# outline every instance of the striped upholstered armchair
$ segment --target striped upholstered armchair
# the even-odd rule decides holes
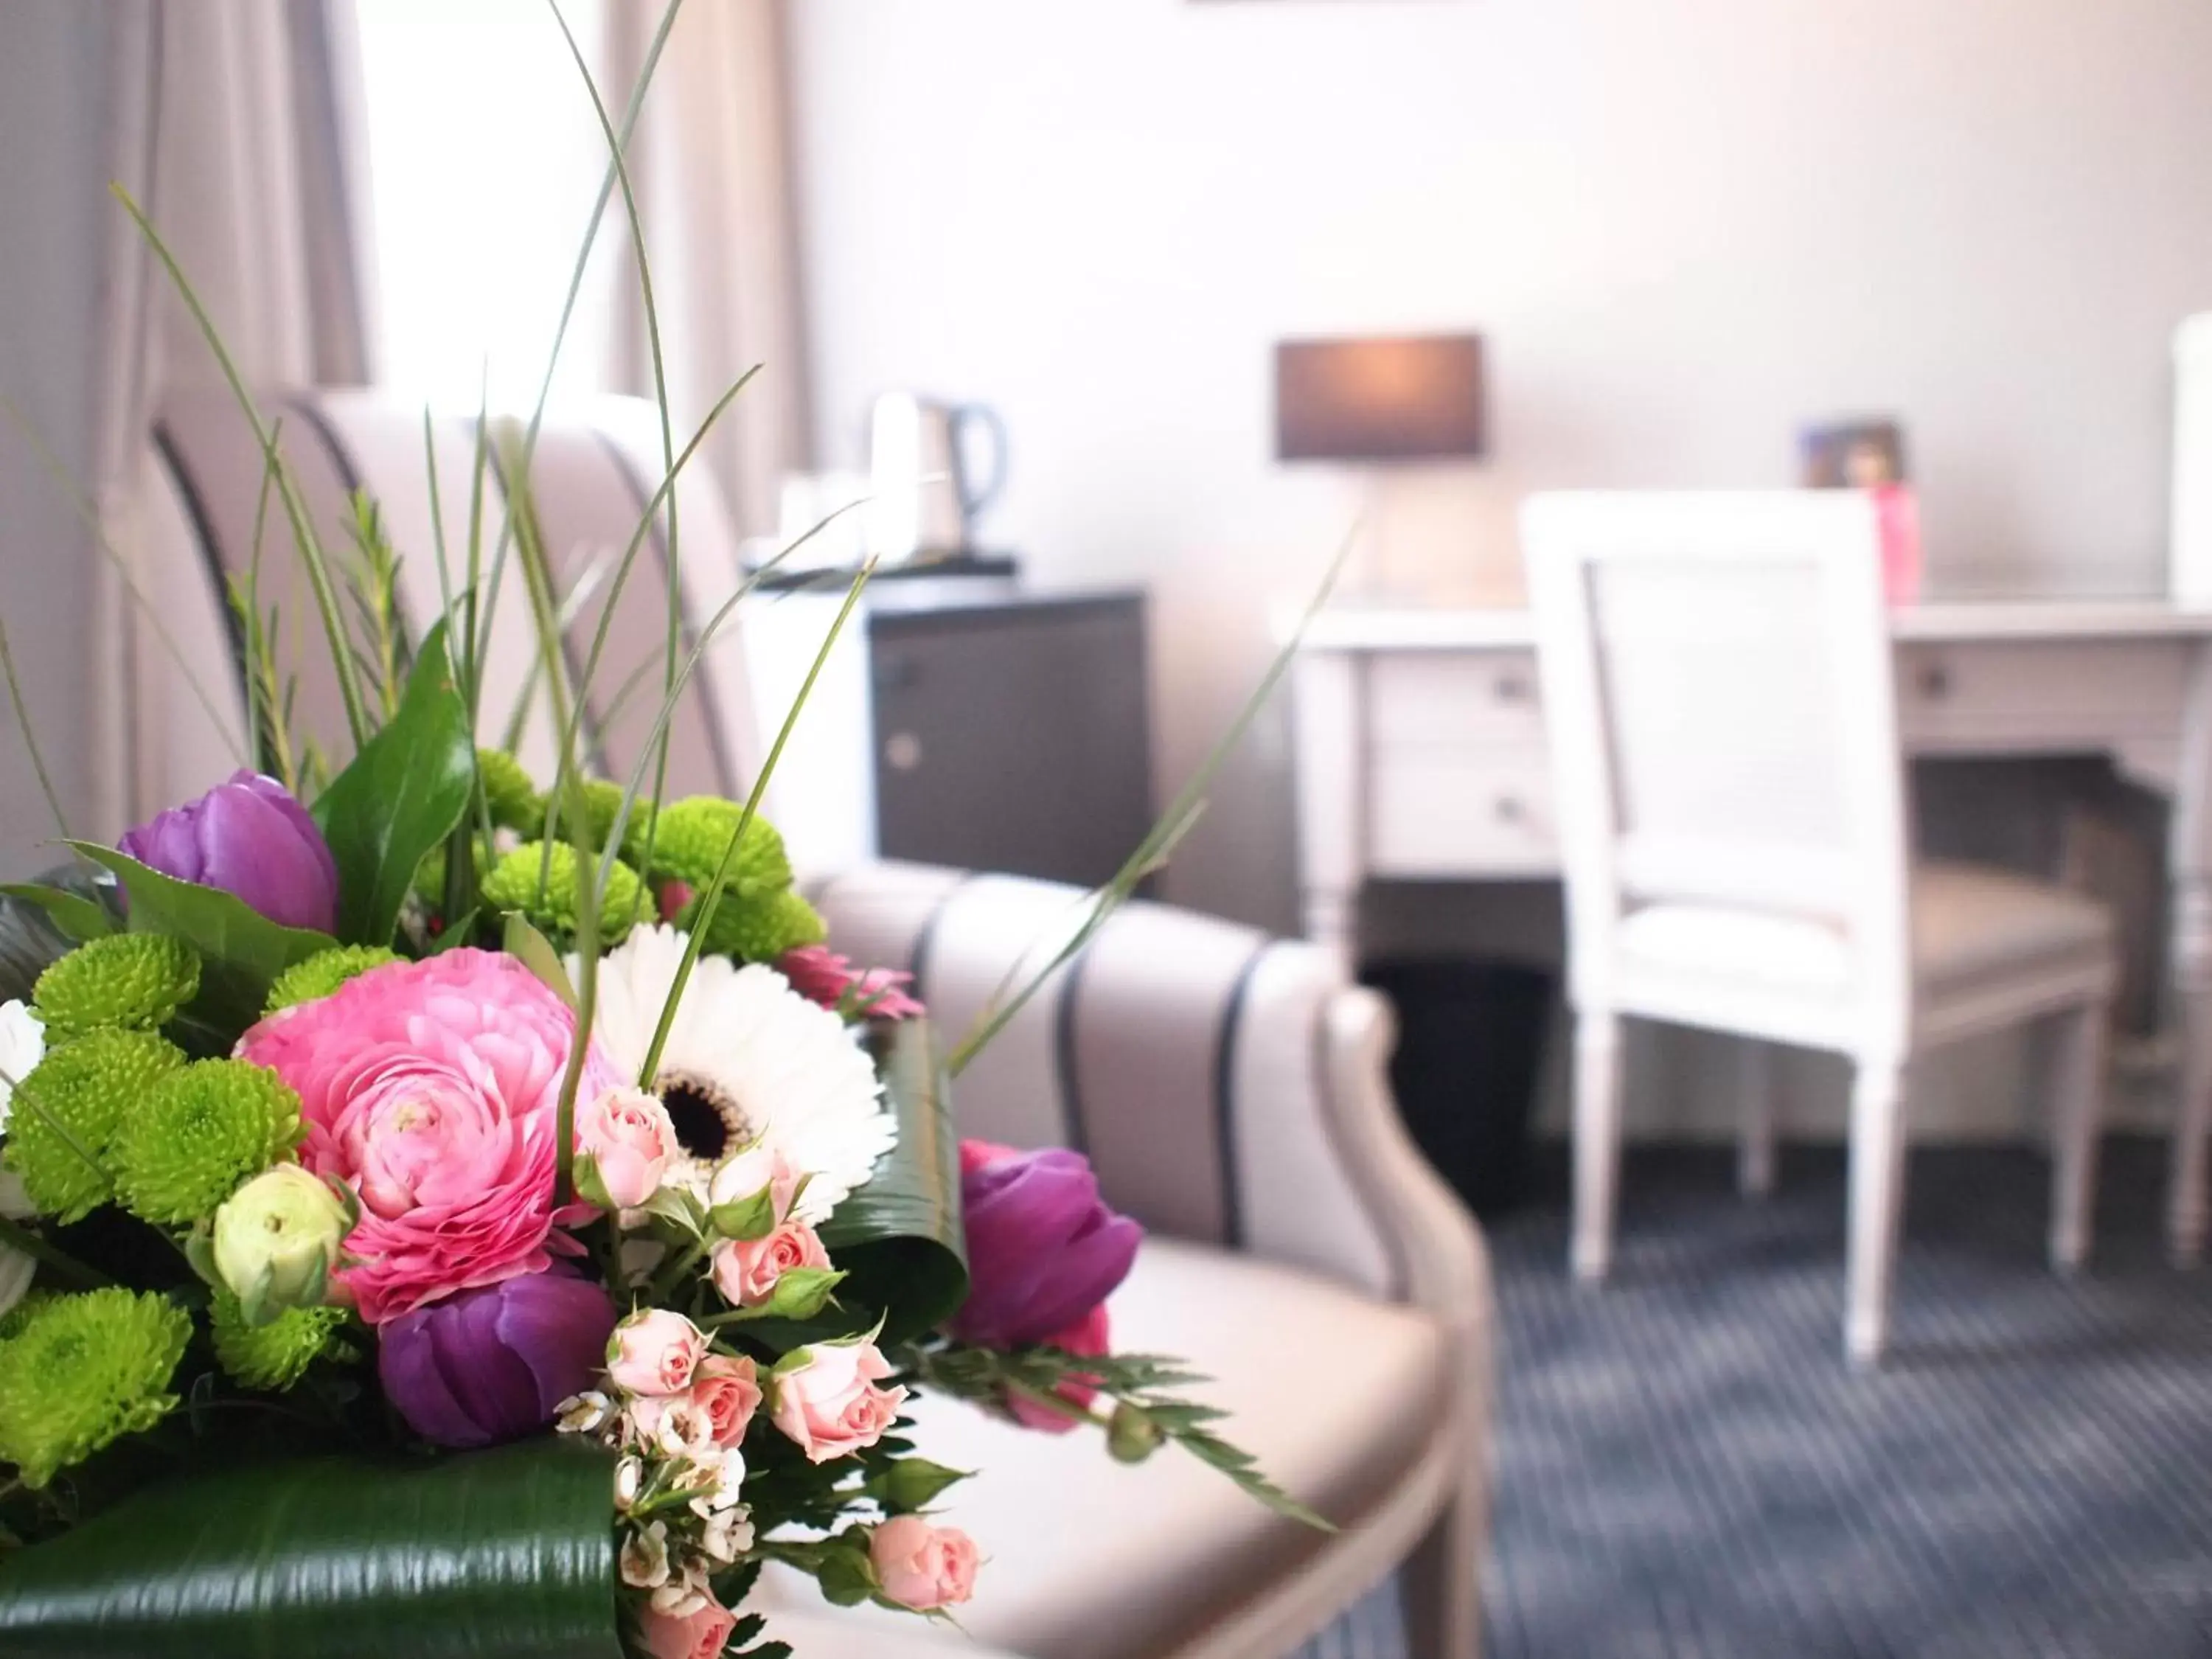
[[[1277,1659],[1395,1571],[1419,1659],[1468,1659],[1476,1650],[1478,1577],[1486,1540],[1492,1326],[1489,1277],[1479,1233],[1405,1139],[1386,1085],[1390,1012],[1322,951],[1156,904],[1124,908],[962,1075],[956,1092],[963,1133],[1021,1146],[1073,1144],[1090,1154],[1109,1198],[1150,1230],[1134,1273],[1111,1304],[1117,1347],[1183,1354],[1215,1380],[1205,1392],[1232,1413],[1225,1431],[1343,1530],[1325,1537],[1276,1518],[1191,1459],[1166,1452],[1134,1468],[1111,1462],[1089,1437],[1035,1435],[941,1400],[921,1404],[932,1456],[978,1474],[954,1493],[959,1521],[981,1540],[991,1564],[961,1622],[975,1639],[1036,1659]],[[865,963],[909,969],[942,1029],[964,1030],[1025,950],[1069,921],[1075,892],[1010,878],[863,861],[812,881],[841,949]],[[258,460],[234,411],[172,409],[157,436],[152,588],[175,645],[234,701],[239,683],[216,599],[218,574],[247,556]],[[416,561],[406,592],[418,628],[438,607],[420,416],[356,393],[278,399],[312,510],[334,524],[352,484],[378,495],[397,544]],[[572,574],[592,548],[622,544],[650,494],[657,441],[637,405],[612,404],[590,424],[549,427],[534,477],[549,547]],[[220,718],[179,689],[168,648],[149,638],[140,649],[139,806],[164,805],[228,770]],[[760,750],[755,704],[776,708],[750,634],[680,711],[675,789],[728,791],[749,775]],[[769,1578],[763,1594],[817,1659],[983,1651],[877,1613],[827,1610],[810,1585]],[[681,498],[687,600],[695,619],[726,594],[736,569],[725,515],[700,478]],[[468,434],[438,430],[447,545],[461,546]],[[623,595],[616,633],[641,648],[660,639],[662,586],[654,579]],[[786,787],[777,809],[804,862],[809,810],[840,798],[833,778],[816,793]],[[642,728],[593,712],[592,741],[611,768],[635,754]],[[493,657],[519,688],[529,642],[506,635]],[[289,552],[280,527],[264,557]]]

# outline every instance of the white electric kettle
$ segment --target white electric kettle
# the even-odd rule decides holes
[[[1008,450],[1004,424],[995,412],[981,404],[948,404],[907,392],[886,392],[874,401],[871,426],[871,493],[867,541],[870,553],[891,562],[919,556],[959,555],[972,552],[975,520],[1004,487]]]

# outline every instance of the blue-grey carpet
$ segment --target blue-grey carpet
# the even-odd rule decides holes
[[[1484,1587],[1492,1659],[2201,1659],[2212,1655],[2212,1269],[2179,1273],[2164,1265],[2158,1236],[2166,1152],[2162,1143],[2116,1139],[2106,1152],[2094,1262],[2084,1277],[2063,1281],[2043,1267],[2048,1165],[2027,1151],[1933,1148],[1914,1152],[1891,1359],[1875,1374],[1847,1370],[1839,1352],[1844,1166],[1840,1152],[1806,1149],[1785,1157],[1778,1196],[1761,1204],[1737,1200],[1726,1153],[1671,1148],[1632,1152],[1626,1166],[1617,1274],[1602,1291],[1577,1291],[1565,1276],[1564,1164],[1544,1158],[1539,1203],[1491,1229],[1504,1323],[1495,1548]],[[1309,1647],[1302,1659],[1396,1659],[1404,1652],[1387,1590]]]

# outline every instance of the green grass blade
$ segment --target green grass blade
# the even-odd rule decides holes
[[[1329,597],[1359,532],[1357,525],[1339,550],[1292,632],[1235,719],[1134,852],[1109,881],[1089,896],[1090,913],[1081,926],[1036,969],[1028,969],[1033,952],[1024,952],[947,1060],[948,1070],[956,1076],[1001,1031],[1060,968],[1077,954],[1146,876],[1159,868],[1203,812],[1206,793],[1221,769],[1287,673],[1313,620]],[[1027,981],[1013,988],[1026,970]]]
[[[581,49],[556,0],[546,0],[563,36],[599,121],[622,197],[634,254],[652,372],[665,477],[673,477],[677,465],[662,337],[642,222],[624,155],[625,137],[617,132]],[[664,692],[672,689],[682,645],[683,615],[678,496],[672,489],[665,492],[666,619]],[[664,726],[656,742],[653,796],[658,801],[665,793],[672,729]],[[658,815],[647,822],[642,861],[650,866]]]
[[[822,671],[874,572],[876,562],[872,558],[855,577],[846,599],[803,681],[756,780],[714,874],[701,897],[686,947],[640,1073],[639,1087],[650,1089],[687,981],[702,948],[746,830],[750,827],[793,730]]]
[[[352,644],[346,631],[325,556],[289,466],[284,464],[242,374],[213,321],[173,253],[134,198],[119,183],[110,187],[152,250],[198,327],[262,449],[267,463],[276,470],[280,493],[319,611],[354,743],[358,747],[369,735],[366,711],[352,659]]]
[[[33,732],[28,712],[23,700],[12,652],[9,647],[4,626],[0,624],[0,671],[4,671],[5,683],[25,746],[60,837],[66,842],[73,836]]]
[[[598,191],[577,253],[533,409],[521,447],[522,472],[526,474],[532,459],[560,358],[580,297],[600,224],[617,182],[615,167],[611,164]],[[626,151],[664,49],[684,1],[669,0],[647,48],[625,111],[616,154]],[[493,554],[490,585],[485,591],[480,653],[488,653],[491,610],[496,604],[506,555],[513,537],[512,521],[503,526]]]
[[[94,503],[21,406],[4,394],[0,394],[0,408],[17,428],[64,499],[118,576],[128,597],[150,627],[224,743],[241,766],[248,763],[227,720],[193,669],[156,607],[138,586],[126,558],[113,544]]]

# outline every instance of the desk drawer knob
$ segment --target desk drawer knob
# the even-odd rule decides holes
[[[1512,796],[1499,796],[1494,805],[1495,817],[1502,823],[1517,825],[1526,818],[1526,810],[1521,800]]]
[[[1942,663],[1929,663],[1922,665],[1918,671],[1917,684],[1921,695],[1931,700],[1939,700],[1948,696],[1954,687],[1950,670]]]
[[[1505,674],[1498,678],[1494,684],[1494,695],[1499,702],[1516,704],[1527,702],[1530,698],[1530,686],[1527,678],[1518,674]]]

